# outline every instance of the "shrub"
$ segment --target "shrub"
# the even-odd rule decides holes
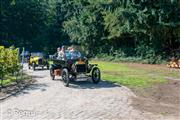
[[[19,50],[14,48],[15,47],[5,48],[2,46],[0,46],[0,79],[3,80],[6,75],[10,74],[14,74],[18,72],[19,72],[21,65],[20,67],[19,56]]]

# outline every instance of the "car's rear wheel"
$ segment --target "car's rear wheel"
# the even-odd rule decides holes
[[[63,79],[64,86],[68,87],[69,86],[69,82],[70,82],[68,69],[64,68],[62,71],[62,76],[61,74],[62,77],[62,81]]]
[[[101,78],[101,74],[100,69],[96,67],[97,68],[93,68],[92,73],[92,79],[93,83],[98,84],[100,82]]]
[[[50,69],[50,75],[52,80],[54,80],[55,79],[54,70],[52,69]]]

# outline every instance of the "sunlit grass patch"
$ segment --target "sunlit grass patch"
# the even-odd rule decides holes
[[[108,81],[117,83],[121,85],[127,86],[133,88],[144,88],[149,87],[155,84],[166,83],[167,81],[167,79],[165,77],[166,73],[170,71],[162,71],[158,69],[138,67],[130,67],[128,64],[122,63],[107,62],[101,61],[93,61],[90,63],[97,63],[99,66],[102,72],[102,79]],[[172,76],[177,73],[172,72],[168,75]]]
[[[29,76],[24,74],[21,78],[21,76],[17,76],[17,79],[16,76],[6,76],[2,82],[2,85],[5,86],[19,82],[23,80],[29,79],[31,77]],[[1,84],[1,80],[0,82]]]
[[[125,71],[123,72],[128,71],[134,71],[134,70],[127,67],[128,66],[122,63],[109,62],[103,61],[91,61],[91,63],[95,63],[99,65],[100,69],[102,69],[104,71],[111,71],[115,72],[114,71],[118,72],[122,72]]]
[[[119,83],[120,85],[124,85],[132,88],[143,87],[141,88],[149,87],[154,84],[163,83],[167,81],[164,78],[160,77],[154,77],[154,78],[149,76],[145,76],[141,75],[143,76],[133,75],[124,75],[120,76],[107,74],[102,74],[102,78],[105,80],[112,82]]]

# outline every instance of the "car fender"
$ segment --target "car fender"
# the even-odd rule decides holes
[[[98,68],[99,69],[98,65],[96,64],[91,64],[92,67],[90,69],[90,74],[92,74],[93,69]]]
[[[69,70],[67,71],[70,72],[70,69],[67,67],[62,67],[62,70],[65,69]]]

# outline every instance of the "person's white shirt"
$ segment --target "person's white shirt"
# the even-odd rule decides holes
[[[62,50],[58,52],[58,58],[56,59],[65,60],[65,55],[64,50],[63,52]]]

